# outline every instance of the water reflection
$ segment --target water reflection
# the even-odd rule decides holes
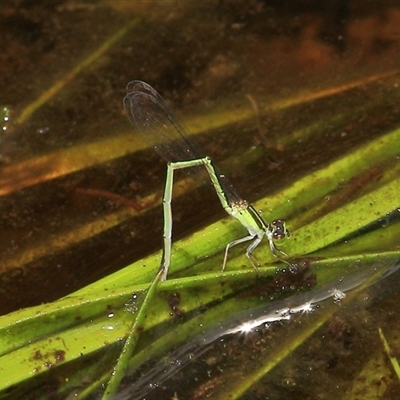
[[[229,357],[230,336],[236,335],[234,343],[242,341],[242,351],[246,352],[246,347],[251,346],[251,338],[247,344],[245,340],[260,331],[276,329],[281,336],[279,340],[273,339],[275,346],[282,348],[279,361],[268,361],[272,364],[265,373],[273,369],[301,343],[294,338],[287,340],[287,330],[295,330],[300,337],[304,330],[308,331],[307,336],[313,334],[319,327],[336,313],[348,304],[345,300],[350,299],[367,286],[391,275],[399,269],[400,263],[389,263],[383,262],[353,273],[340,277],[335,281],[305,293],[300,293],[285,299],[272,302],[265,306],[260,306],[244,311],[234,317],[219,323],[213,328],[191,341],[172,351],[165,354],[159,362],[136,366],[140,371],[135,371],[131,377],[134,383],[125,388],[118,393],[116,400],[132,400],[147,399],[172,398],[173,392],[179,387],[183,393],[189,384],[186,379],[194,379],[193,384],[197,386],[195,375],[198,364],[192,365],[200,356],[207,354],[206,359],[212,357],[212,353],[219,350],[225,353],[225,357]],[[249,372],[242,364],[238,367],[243,380]],[[281,347],[290,342],[291,349]],[[219,361],[222,365],[229,363],[230,359],[223,361]],[[178,373],[183,367],[187,373]],[[310,313],[314,313],[313,318],[307,317]],[[213,354],[217,360],[222,356]],[[232,372],[223,378],[230,380],[229,376]],[[255,367],[250,364],[250,370]],[[269,355],[264,355],[268,360]]]

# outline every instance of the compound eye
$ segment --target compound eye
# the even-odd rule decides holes
[[[283,220],[278,219],[271,222],[271,229],[273,233],[273,239],[279,240],[284,238],[290,236],[290,232],[286,229],[285,224]]]

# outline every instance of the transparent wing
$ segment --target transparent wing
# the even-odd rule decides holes
[[[128,117],[132,124],[147,142],[153,147],[156,152],[168,162],[187,161],[205,157],[205,154],[201,152],[193,142],[188,131],[175,115],[158,92],[148,84],[144,82],[135,80],[129,83],[126,88],[127,93],[123,100],[124,108]],[[216,169],[217,174],[228,201],[229,203],[240,201],[241,198],[225,176]],[[209,181],[206,171],[202,168],[194,168],[196,175],[200,175],[203,182]]]
[[[189,139],[189,133],[182,123],[177,118],[161,96],[149,85],[140,81],[133,81],[128,84],[126,89],[127,93],[123,101],[125,110],[130,121],[148,143],[154,148],[156,152],[168,162],[185,161],[204,157]]]

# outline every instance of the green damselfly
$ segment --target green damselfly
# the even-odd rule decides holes
[[[257,263],[252,253],[265,236],[268,240],[271,251],[278,259],[290,266],[290,263],[278,256],[278,252],[284,253],[277,249],[274,241],[289,236],[288,232],[283,221],[278,219],[270,223],[264,221],[254,207],[240,197],[225,175],[221,174],[208,156],[203,156],[194,144],[186,128],[177,118],[158,92],[148,84],[141,81],[133,81],[128,84],[126,89],[127,93],[123,101],[125,110],[130,121],[143,137],[168,164],[163,200],[164,226],[164,235],[163,254],[160,269],[162,269],[162,280],[166,279],[171,260],[172,236],[172,211],[171,207],[173,183],[173,175],[175,170],[199,166],[203,166],[207,172],[222,205],[226,212],[238,220],[248,230],[248,236],[232,241],[226,246],[222,270],[224,270],[227,262],[229,249],[238,244],[248,241],[253,241],[247,248],[246,254],[254,269],[257,270]]]

